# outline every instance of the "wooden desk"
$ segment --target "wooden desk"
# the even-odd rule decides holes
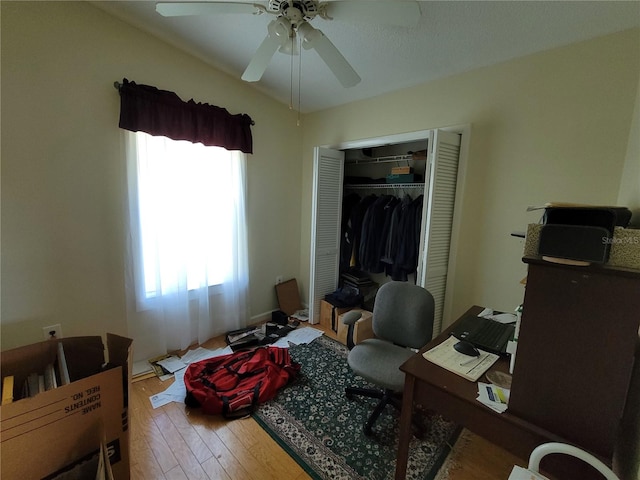
[[[527,282],[516,362],[509,406],[510,412],[544,428],[551,430],[610,462],[614,456],[632,373],[640,323],[640,271],[604,266],[576,267],[546,262],[536,258],[525,258],[528,268]]]
[[[461,425],[521,458],[526,461],[530,453],[536,446],[549,441],[568,443],[565,439],[507,412],[501,414],[493,411],[476,400],[478,392],[476,382],[471,382],[424,359],[421,354],[448,338],[452,325],[401,367],[406,374],[400,425],[400,433],[395,480],[405,479],[409,444],[412,435],[411,419],[415,405],[420,405],[422,409],[435,411],[448,419]],[[500,358],[491,369],[508,372],[508,360]],[[463,317],[469,314],[476,315],[483,309],[476,306],[468,310]],[[564,467],[551,466],[553,472],[567,471]]]

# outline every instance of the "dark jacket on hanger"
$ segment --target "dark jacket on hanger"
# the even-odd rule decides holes
[[[396,206],[394,210],[383,260],[386,265],[385,270],[386,274],[394,280],[401,281],[408,281],[408,275],[416,271],[418,258],[422,213],[423,195],[413,200],[406,194],[401,203]]]
[[[390,196],[384,195],[379,197],[370,205],[365,214],[362,225],[362,235],[360,243],[359,258],[360,264],[363,269],[371,273],[381,273],[382,270],[379,265],[379,257],[376,256],[379,250],[378,245],[381,241],[385,219],[385,205],[389,202]]]
[[[362,232],[362,226],[365,214],[370,205],[376,201],[378,197],[372,194],[365,197],[352,208],[350,216],[351,230],[352,235],[351,244],[351,250],[349,253],[349,259],[346,267],[354,267],[358,269],[361,269],[359,258],[359,254]]]
[[[340,263],[340,271],[346,271],[349,267],[352,254],[355,234],[353,227],[353,211],[360,202],[362,198],[356,193],[351,193],[343,196],[341,227]]]

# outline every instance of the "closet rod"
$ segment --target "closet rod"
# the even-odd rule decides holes
[[[406,188],[424,188],[425,183],[386,183],[384,184],[348,184],[344,185],[344,188],[355,189],[383,189]]]
[[[384,163],[404,161],[409,161],[414,159],[413,155],[409,154],[410,155],[398,155],[392,156],[374,157],[366,159],[349,159],[345,160],[345,164],[355,164],[378,163]]]

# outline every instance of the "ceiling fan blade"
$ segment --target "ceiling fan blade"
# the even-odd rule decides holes
[[[316,29],[306,22],[302,22],[298,27],[298,33],[302,34],[303,42],[302,44],[305,49],[315,49],[319,55],[334,74],[342,85],[348,88],[357,84],[362,80],[344,57],[333,44],[320,30]]]
[[[242,75],[242,80],[249,82],[255,82],[260,80],[273,56],[277,50],[285,44],[289,38],[291,30],[291,25],[284,17],[280,17],[270,22],[268,26],[268,34],[263,41],[256,52]]]
[[[275,42],[270,36],[267,36],[262,43],[256,52],[242,75],[242,80],[249,82],[256,82],[260,80],[266,69],[271,59],[279,47],[279,43]]]
[[[327,37],[323,34],[314,47],[320,56],[344,87],[350,87],[360,83],[361,79],[355,71],[344,57]]]
[[[233,2],[161,2],[156,4],[156,11],[160,14],[166,17],[217,14],[249,14],[258,12],[264,2],[251,2],[247,3]]]
[[[419,21],[421,13],[418,1],[388,1],[342,1],[328,2],[326,5],[326,11],[328,16],[345,22],[403,26],[407,26],[412,27],[417,25]]]

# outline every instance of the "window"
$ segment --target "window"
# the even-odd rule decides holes
[[[245,326],[250,315],[248,298],[249,274],[245,212],[246,154],[253,151],[251,128],[253,122],[247,114],[231,114],[224,108],[191,100],[184,103],[176,93],[124,80],[122,84],[117,83],[121,102],[119,126],[123,131],[127,173],[124,233],[125,250],[124,281],[128,329],[135,342],[138,358],[148,358],[205,341],[224,332]]]
[[[135,142],[135,184],[129,195],[138,193],[133,204],[132,220],[138,220],[138,239],[132,243],[134,250],[139,250],[136,263],[138,300],[143,301],[162,295],[172,295],[184,289],[190,291],[221,284],[232,275],[234,268],[234,241],[238,208],[242,191],[238,186],[242,183],[241,164],[236,157],[241,154],[218,147],[205,146],[185,141],[177,141],[140,132],[129,132]]]

